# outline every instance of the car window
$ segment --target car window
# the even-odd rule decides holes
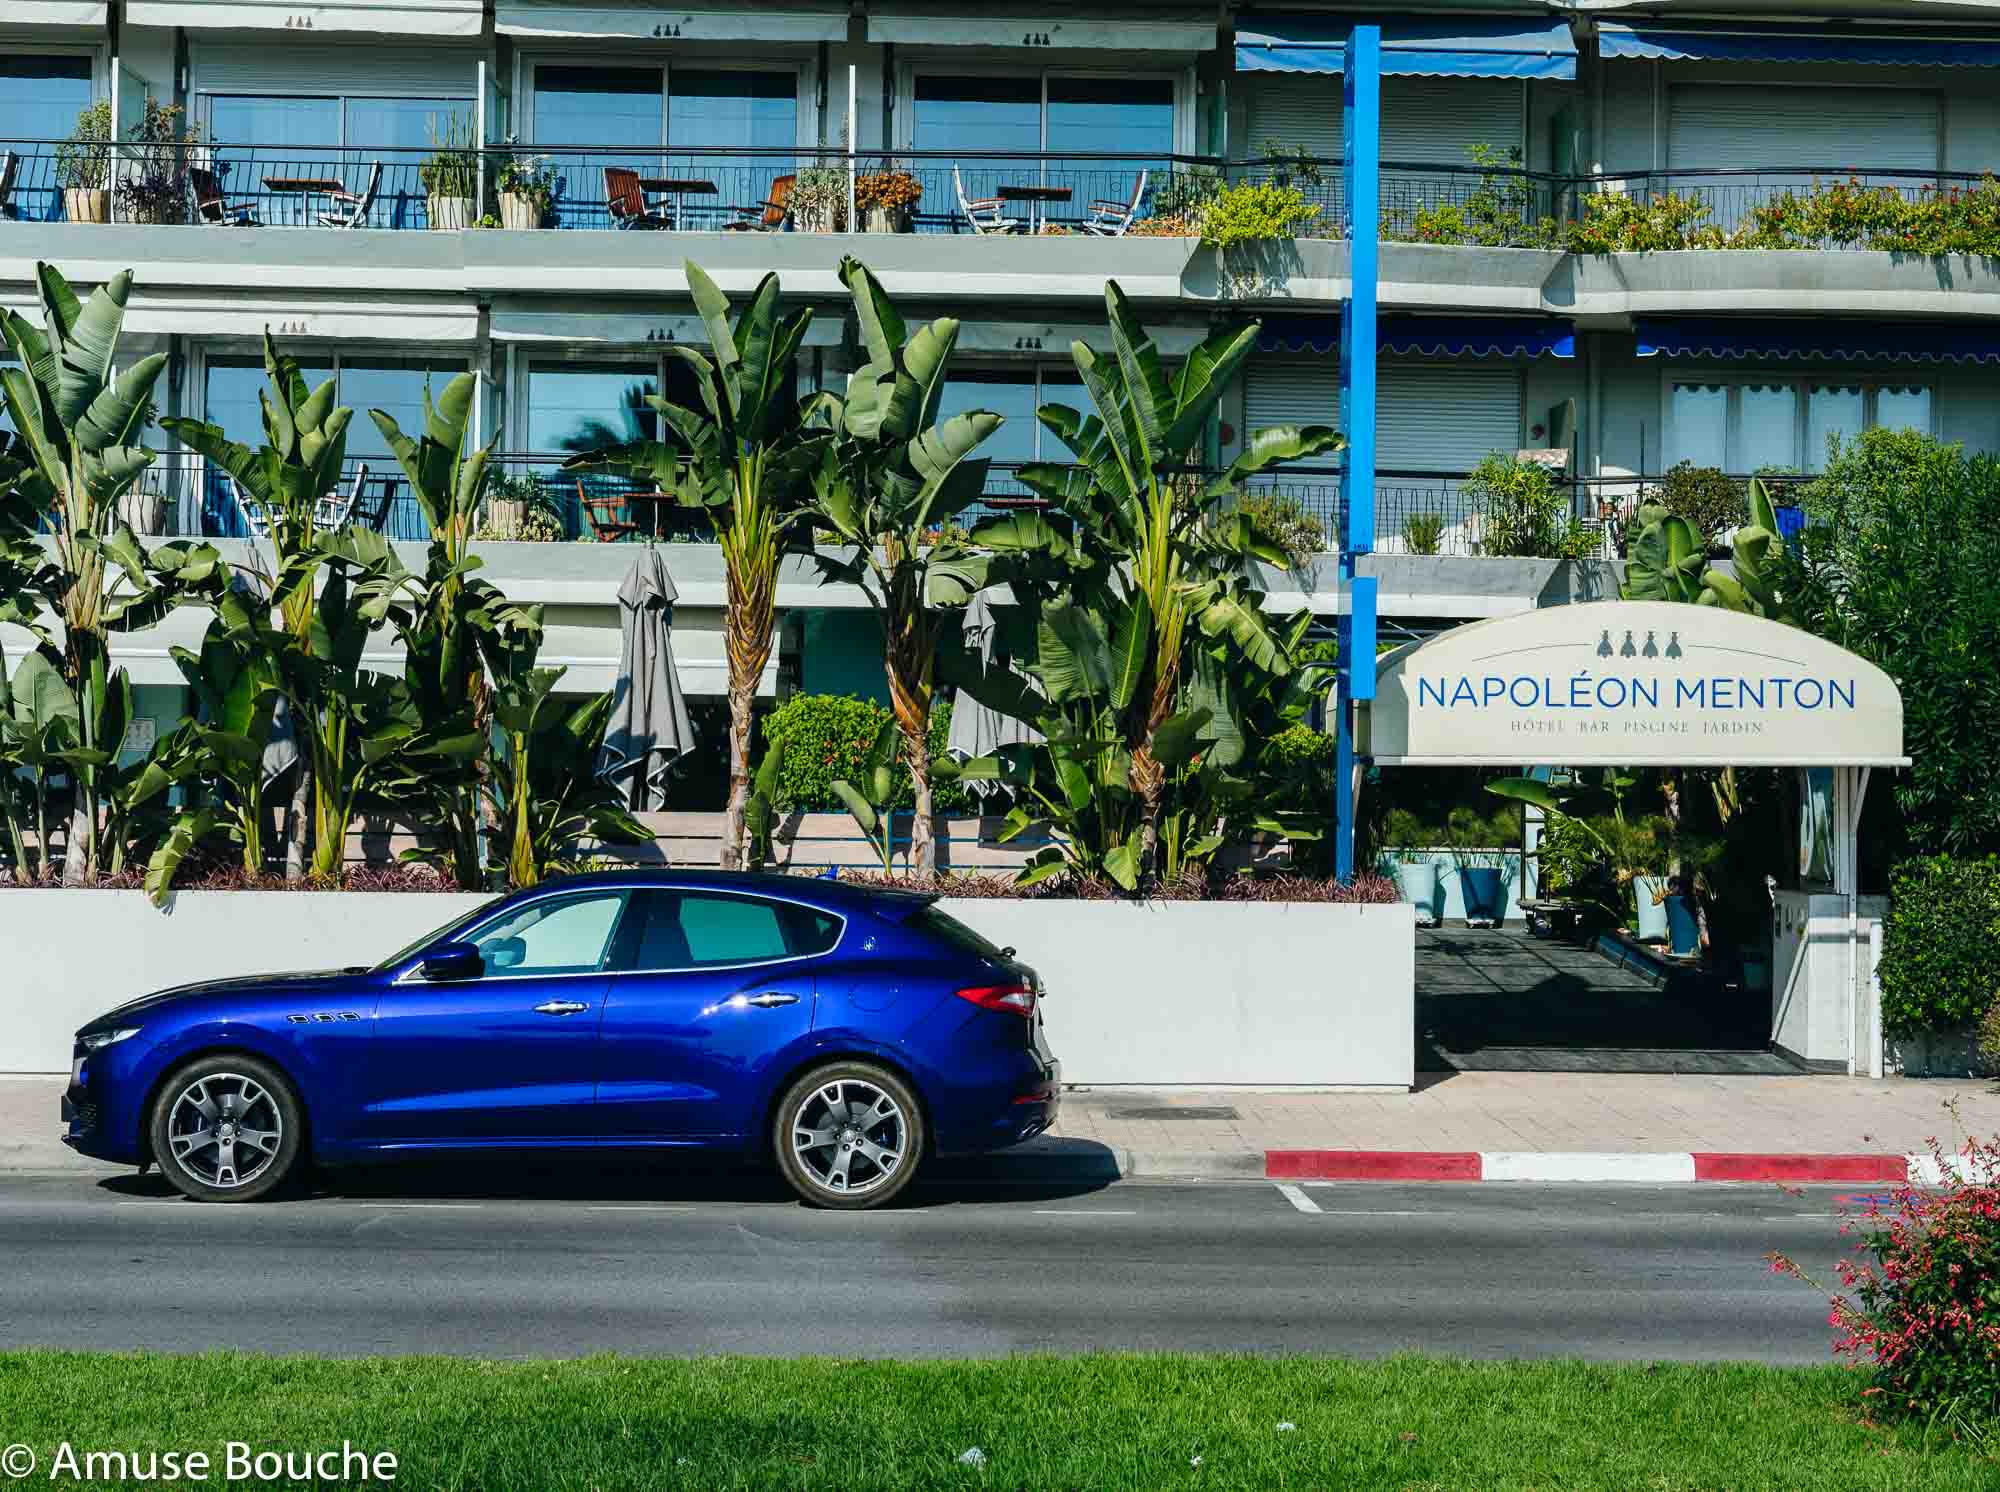
[[[607,952],[627,896],[623,891],[570,898],[537,900],[513,911],[479,932],[472,941],[481,954],[484,973],[490,977],[588,973],[605,968]]]
[[[664,971],[760,963],[827,952],[839,939],[841,919],[816,909],[754,897],[658,890],[639,892],[612,967],[621,971]]]
[[[489,898],[443,927],[427,933],[375,966],[375,972],[384,972],[393,968],[434,944],[452,941],[463,931],[487,916],[496,904],[503,899],[505,895]]]
[[[955,950],[991,959],[1000,959],[1008,956],[1004,950],[967,925],[932,904],[923,907],[906,920],[905,926],[930,935]]]

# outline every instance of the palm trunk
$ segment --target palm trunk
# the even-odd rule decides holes
[[[735,676],[737,671],[732,657],[729,691],[730,723],[730,782],[723,842],[721,848],[721,869],[742,870],[747,862],[747,817],[750,788],[748,760],[753,715],[754,681],[742,684]]]
[[[931,777],[928,756],[928,740],[933,696],[932,685],[933,654],[928,623],[920,595],[899,597],[897,609],[883,617],[886,637],[885,668],[903,756],[911,776],[914,799],[910,846],[910,869],[913,875],[929,878],[937,873]]]
[[[88,877],[94,848],[90,807],[81,783],[74,779],[75,793],[69,828],[66,837],[62,881],[65,886],[83,885]]]
[[[774,634],[775,553],[770,554],[768,568],[752,555],[750,564],[741,563],[733,547],[725,552],[729,567],[726,621],[729,676],[730,736],[730,785],[721,858],[724,870],[741,870],[748,861],[747,816],[750,791],[750,759],[755,691],[772,652]]]
[[[314,784],[310,752],[301,750],[297,764],[292,794],[286,812],[285,841],[285,878],[288,883],[298,883],[305,878],[310,818]]]

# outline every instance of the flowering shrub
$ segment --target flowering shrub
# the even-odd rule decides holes
[[[1169,215],[1160,215],[1137,220],[1127,229],[1127,236],[1146,237],[1200,237],[1201,228],[1195,218]]]
[[[1813,187],[1804,193],[1783,192],[1752,209],[1743,228],[1732,237],[1731,246],[1753,248],[1854,247],[1925,254],[1992,254],[2000,251],[2000,182],[1989,174],[1973,187],[1951,187],[1942,191],[1927,183],[1912,197],[1888,186],[1868,187],[1853,179]]]
[[[888,171],[859,175],[854,184],[856,207],[861,210],[878,209],[894,211],[911,209],[922,197],[922,186],[914,176],[905,171]]]
[[[1582,254],[1724,248],[1732,244],[1721,228],[1707,221],[1711,208],[1699,198],[1669,192],[1644,200],[1620,193],[1602,192],[1585,197],[1583,219],[1568,224],[1567,245],[1571,252]]]
[[[1980,1438],[2000,1410],[2000,1213],[2000,1143],[1968,1141],[1957,1156],[1948,1156],[1933,1142],[1933,1156],[1946,1180],[1936,1188],[1901,1187],[1886,1201],[1871,1197],[1863,1207],[1843,1206],[1841,1232],[1858,1240],[1837,1266],[1841,1289],[1830,1297],[1829,1323],[1841,1332],[1832,1350],[1858,1364],[1872,1365],[1874,1382],[1866,1392],[1893,1416],[1920,1418]],[[1773,1269],[1818,1286],[1791,1260],[1775,1252],[1768,1257]]]

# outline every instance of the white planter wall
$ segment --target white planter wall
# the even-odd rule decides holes
[[[1068,1082],[1087,1084],[1410,1087],[1414,1062],[1414,933],[1408,905],[1158,903],[1144,904],[948,899],[945,908],[992,940],[1017,947],[1051,989],[1044,1020]],[[155,910],[138,892],[36,890],[0,892],[0,965],[11,977],[0,1033],[0,1072],[65,1072],[76,1028],[130,998],[177,984],[237,975],[376,962],[483,899],[459,894],[303,893],[180,893],[168,914]]]

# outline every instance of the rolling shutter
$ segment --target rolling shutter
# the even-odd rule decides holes
[[[362,95],[382,97],[475,97],[477,90],[477,53],[449,47],[412,48],[334,43],[319,45],[288,37],[284,46],[207,44],[197,40],[191,49],[192,86],[195,93]]]
[[[1268,142],[1275,141],[1288,148],[1302,147],[1313,155],[1327,159],[1339,159],[1342,145],[1342,86],[1338,76],[1273,74],[1259,75],[1250,92],[1246,113],[1246,138],[1231,151],[1236,158],[1255,159],[1265,154]]]
[[[1471,470],[1489,453],[1500,450],[1511,456],[1520,447],[1522,398],[1520,371],[1514,364],[1382,364],[1378,369],[1377,469],[1433,473],[1461,473]]]
[[[1245,420],[1240,439],[1261,428],[1282,425],[1337,425],[1339,414],[1338,359],[1333,357],[1292,357],[1268,356],[1251,361],[1245,375]],[[1323,456],[1312,462],[1297,465],[1338,466],[1337,456]]]
[[[1382,159],[1452,166],[1470,166],[1469,146],[1484,143],[1503,151],[1523,143],[1523,88],[1519,80],[1411,77],[1388,77],[1382,81]],[[1339,77],[1274,74],[1258,75],[1246,109],[1246,137],[1232,153],[1248,159],[1263,155],[1270,140],[1329,159],[1340,158],[1342,145],[1342,97]]]
[[[1940,162],[1940,109],[1936,95],[1892,89],[1702,85],[1671,89],[1668,167],[1694,170],[1784,167],[1937,170]]]
[[[1502,153],[1523,144],[1524,85],[1518,80],[1466,78],[1389,77],[1382,82],[1382,160],[1465,167],[1471,165],[1470,147],[1479,143],[1492,146]],[[1337,115],[1333,126],[1338,139],[1339,121]]]
[[[1514,453],[1521,445],[1522,383],[1519,368],[1513,364],[1385,363],[1378,367],[1377,465],[1380,470],[1455,474],[1469,471],[1491,452]],[[1244,435],[1271,425],[1336,424],[1339,412],[1337,361],[1332,358],[1264,357],[1252,363],[1246,373]],[[1323,457],[1313,465],[1338,466],[1338,457]]]

